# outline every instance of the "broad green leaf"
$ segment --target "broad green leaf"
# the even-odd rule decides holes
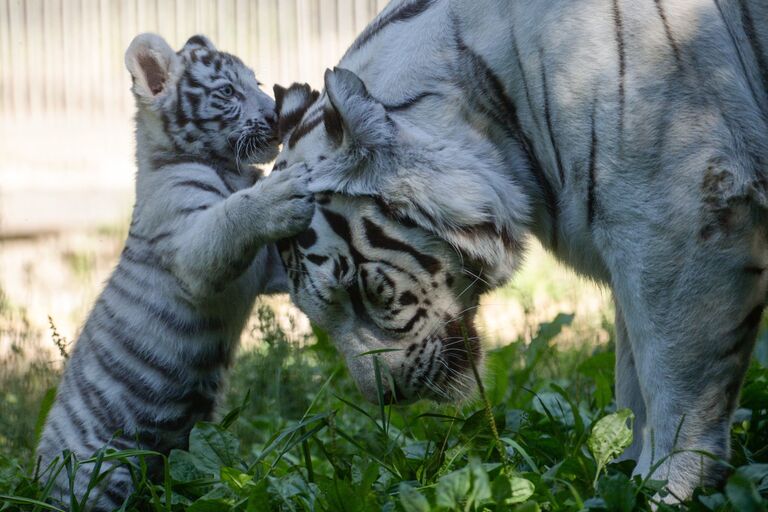
[[[511,496],[507,501],[508,504],[522,503],[532,496],[535,491],[535,487],[532,482],[522,477],[513,476],[509,478],[511,490]]]
[[[491,485],[492,497],[495,503],[499,504],[503,504],[507,502],[507,500],[511,498],[512,492],[510,482],[504,472],[501,472],[494,480]]]
[[[225,483],[235,492],[239,493],[254,479],[251,475],[242,472],[234,468],[224,466],[220,468],[220,480]]]
[[[483,466],[479,459],[474,458],[470,460],[469,469],[471,476],[471,489],[468,500],[476,506],[478,506],[492,497],[492,495],[489,478],[486,470]]]
[[[628,477],[620,472],[609,476],[605,476],[598,481],[598,492],[605,502],[609,510],[617,512],[630,512],[634,509],[636,500],[636,494],[635,489]]]
[[[269,488],[274,497],[279,497],[284,503],[289,503],[292,498],[302,495],[307,495],[311,492],[305,479],[300,475],[295,473],[279,477],[268,477],[269,483]],[[345,481],[343,485],[348,485]]]
[[[465,420],[459,433],[460,439],[470,444],[484,447],[495,441],[486,409],[482,409],[477,411]],[[494,420],[498,431],[502,432],[506,426],[506,410],[500,406],[493,409]]]
[[[595,353],[576,367],[578,372],[588,377],[595,378],[599,375],[603,374],[611,376],[614,374],[615,364],[615,352],[609,351]]]
[[[495,404],[502,402],[510,384],[510,374],[514,361],[513,357],[519,357],[517,344],[512,344],[497,348],[488,352],[485,365],[485,372],[484,380],[486,388],[486,392],[491,403]]]
[[[594,397],[596,402],[596,407],[599,409],[603,409],[609,405],[613,397],[613,380],[612,378],[602,374],[598,374],[595,378],[595,393]]]
[[[250,489],[250,494],[248,499],[246,511],[249,512],[260,512],[270,510],[271,504],[268,489],[268,481],[265,479],[260,481]]]
[[[540,324],[539,329],[536,335],[536,339],[548,342],[558,335],[562,331],[563,327],[569,326],[572,322],[574,318],[573,314],[558,313],[556,317],[551,322],[547,322]]]
[[[750,464],[750,465],[739,467],[736,473],[744,476],[755,484],[759,491],[768,491],[768,464]]]
[[[533,501],[529,501],[518,506],[513,510],[516,512],[540,512],[541,510],[538,504]]]
[[[596,484],[597,477],[604,467],[614,458],[621,454],[632,442],[633,437],[631,426],[626,423],[634,419],[634,415],[630,409],[623,409],[602,418],[594,424],[588,443],[589,448],[597,464]]]
[[[239,450],[239,440],[219,426],[211,423],[197,423],[191,432],[189,442],[189,453],[193,456],[192,461],[197,469],[211,475],[218,475],[220,466],[233,466],[237,465]]]
[[[738,472],[732,476],[728,480],[725,488],[727,496],[738,512],[766,512],[765,502],[761,498],[753,482],[745,475]]]
[[[535,488],[534,484],[525,478],[518,476],[508,476],[502,472],[494,481],[492,485],[493,500],[499,505],[505,504],[510,505],[524,502],[533,495]]]
[[[224,499],[201,499],[194,502],[191,506],[186,509],[187,512],[219,512],[229,510],[232,508],[232,503]]]
[[[698,497],[699,502],[703,505],[709,510],[714,511],[724,510],[727,503],[726,497],[720,493],[709,495],[710,496],[702,495]]]
[[[469,471],[465,468],[449,473],[441,477],[438,482],[436,488],[436,500],[438,506],[448,508],[455,508],[465,499],[470,489],[471,483]]]
[[[320,475],[316,475],[316,484],[310,484],[323,495],[324,501],[327,501],[327,506],[323,507],[323,510],[336,511],[349,510],[347,511],[368,510],[373,510],[377,509],[373,505],[376,501],[373,491],[370,487],[364,487],[361,485],[353,485],[349,480],[340,478],[330,478]],[[300,510],[311,510],[308,506]]]
[[[595,384],[594,398],[598,409],[603,409],[610,404],[613,396],[614,366],[615,368],[615,352],[601,352],[594,355],[579,365],[578,372],[592,379]]]
[[[194,458],[189,452],[177,449],[173,449],[170,453],[169,457],[170,473],[173,480],[180,483],[186,483],[210,476],[205,472],[200,471],[195,463]]]
[[[399,488],[400,502],[406,512],[430,512],[430,506],[428,500],[417,490],[405,482],[401,482]]]

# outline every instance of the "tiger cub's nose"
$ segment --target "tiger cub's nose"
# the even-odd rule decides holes
[[[272,131],[276,131],[278,126],[278,118],[276,113],[274,112],[267,112],[265,115],[265,120]]]

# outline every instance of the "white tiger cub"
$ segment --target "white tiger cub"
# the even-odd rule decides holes
[[[192,425],[211,416],[234,350],[257,295],[285,289],[284,272],[271,242],[299,232],[307,226],[314,208],[312,195],[307,193],[306,174],[302,165],[261,178],[247,164],[268,162],[277,154],[275,102],[260,90],[256,76],[237,57],[216,50],[207,38],[194,35],[177,54],[159,35],[143,34],[134,38],[124,58],[131,75],[137,107],[136,124],[138,170],[135,207],[129,234],[119,262],[89,316],[68,363],[37,452],[46,466],[68,448],[82,460],[106,444],[116,448],[141,447],[167,453],[171,448],[184,446]],[[115,467],[106,484],[90,491],[89,507],[93,510],[115,510],[133,489],[129,471],[125,466]],[[77,475],[72,489],[63,471],[56,480],[54,497],[83,496],[91,476],[86,466]]]

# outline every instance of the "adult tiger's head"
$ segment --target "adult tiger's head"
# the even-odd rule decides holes
[[[307,85],[275,90],[284,145],[275,169],[303,161],[312,172],[310,188],[317,194],[318,206],[310,228],[298,237],[280,244],[294,302],[316,323],[327,330],[344,357],[359,388],[369,400],[377,400],[374,357],[385,363],[394,381],[394,395],[387,398],[401,403],[424,397],[440,401],[453,401],[468,395],[475,388],[470,361],[481,362],[481,346],[472,323],[481,293],[504,282],[513,272],[521,253],[522,231],[527,213],[525,200],[515,201],[516,188],[491,167],[502,163],[482,137],[458,132],[452,127],[440,129],[440,122],[413,124],[413,115],[440,117],[441,113],[428,110],[428,97],[420,109],[390,108],[375,99],[357,76],[343,68],[326,72],[323,96],[313,96]]]
[[[268,162],[276,157],[279,145],[274,101],[259,88],[260,84],[252,71],[238,57],[217,50],[207,38],[201,35],[192,36],[179,52],[174,52],[162,37],[154,34],[142,34],[133,39],[125,55],[125,63],[134,80],[132,90],[137,100],[139,133],[144,139],[139,142],[140,157],[161,158],[166,154],[220,161],[227,166]]]

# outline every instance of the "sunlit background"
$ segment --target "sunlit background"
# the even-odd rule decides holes
[[[144,486],[126,509],[183,509],[194,500],[195,510],[231,509],[266,510],[266,500],[283,510],[419,510],[448,496],[462,509],[494,507],[507,510],[536,490],[532,500],[514,510],[561,510],[634,509],[639,497],[659,495],[655,479],[641,490],[626,462],[606,469],[595,463],[627,441],[624,417],[595,429],[614,408],[613,310],[609,292],[572,274],[533,241],[524,266],[512,282],[483,298],[477,321],[487,347],[482,387],[475,400],[439,405],[424,401],[407,408],[365,404],[326,336],[312,328],[285,295],[260,300],[243,336],[218,408],[228,427],[200,424],[180,458],[169,455],[164,486]],[[196,33],[206,34],[220,49],[239,55],[254,71],[270,95],[273,83],[307,82],[320,89],[324,70],[336,64],[348,45],[389,0],[0,0],[0,510],[25,510],[47,498],[50,490],[34,452],[67,356],[98,293],[117,262],[127,234],[134,193],[133,99],[122,55],[133,37],[146,30],[162,34],[175,49]],[[762,510],[758,490],[766,497],[768,318],[764,318],[756,353],[732,431],[734,473],[722,493],[703,493],[680,510]]]
[[[194,33],[207,34],[218,48],[238,55],[252,67],[271,95],[272,83],[308,82],[319,89],[324,69],[335,64],[356,35],[387,2],[383,0],[0,0],[0,355],[17,349],[24,343],[26,353],[47,354],[54,363],[59,360],[52,338],[51,323],[62,338],[73,341],[99,289],[120,255],[133,199],[134,149],[130,78],[123,64],[123,52],[135,34],[147,31],[158,32],[177,49]],[[573,325],[560,339],[561,344],[571,340],[604,341],[608,337],[603,325],[612,318],[608,294],[581,280],[555,263],[536,245],[525,268],[511,285],[485,298],[480,323],[490,343],[500,343],[530,336],[530,328],[562,311],[577,314]],[[283,297],[269,300],[283,322],[298,332],[307,332],[307,322]],[[17,324],[24,323],[24,340],[19,340]]]

